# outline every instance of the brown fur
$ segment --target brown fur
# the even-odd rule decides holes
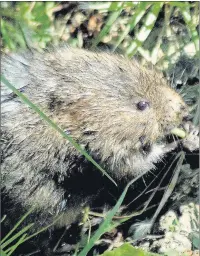
[[[116,179],[126,176],[135,177],[154,168],[154,163],[159,162],[165,153],[165,143],[158,142],[174,127],[178,126],[187,112],[186,106],[182,99],[167,83],[160,73],[154,70],[149,70],[143,67],[135,61],[127,60],[126,58],[105,53],[95,53],[83,50],[63,48],[52,52],[17,55],[3,57],[2,64],[3,75],[18,88],[23,87],[25,95],[59,125],[63,130],[67,132],[80,144]],[[43,211],[47,211],[53,215],[58,212],[63,201],[65,190],[55,184],[53,178],[56,172],[59,180],[66,179],[76,171],[83,171],[84,162],[81,156],[71,144],[49,126],[35,113],[4,87],[2,91],[2,139],[3,143],[2,176],[6,189],[13,198],[28,208],[33,205]],[[136,103],[143,100],[149,101],[149,108],[143,111],[137,109]],[[142,146],[149,143],[151,147],[148,152],[142,151]]]

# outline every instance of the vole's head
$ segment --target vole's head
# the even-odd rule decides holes
[[[148,128],[148,122],[152,130],[143,135],[148,137],[150,141],[154,142],[160,137],[162,137],[170,133],[171,130],[176,127],[183,123],[183,120],[188,117],[188,108],[180,95],[168,85],[166,81],[160,73],[154,70],[150,70],[142,69],[140,73],[141,80],[140,89],[136,91],[137,96],[135,102],[137,109],[137,113],[138,117],[143,118],[146,122]]]
[[[148,161],[145,160],[146,156],[141,151],[161,139],[170,132],[170,130],[178,126],[182,123],[184,117],[188,115],[186,106],[181,97],[172,89],[167,84],[164,78],[157,71],[151,70],[147,70],[137,63],[125,60],[125,59],[102,54],[96,55],[88,53],[88,55],[84,55],[80,61],[78,56],[76,63],[76,70],[82,70],[78,74],[78,98],[67,107],[71,120],[69,129],[74,137],[81,143],[86,146],[88,151],[95,157],[99,159],[104,163],[108,164],[108,169],[123,169],[124,172],[128,172],[136,166],[136,162],[143,163],[137,168],[147,170],[152,168],[149,164],[154,156]],[[69,120],[69,115],[66,119]]]
[[[124,67],[122,63],[116,63],[121,66],[117,74],[116,70],[104,79],[106,85],[102,86],[102,90],[94,97],[94,95],[89,103],[90,112],[93,110],[90,116],[91,121],[90,122],[91,126],[94,126],[94,130],[98,130],[98,134],[100,141],[104,141],[104,147],[109,147],[105,150],[108,151],[113,147],[118,148],[132,148],[132,150],[140,150],[141,144],[145,145],[147,143],[152,144],[166,135],[169,134],[172,129],[179,126],[188,115],[187,107],[180,95],[168,85],[162,74],[154,70],[148,70],[142,67],[137,63],[131,64],[130,68]],[[105,74],[101,74],[102,79]]]

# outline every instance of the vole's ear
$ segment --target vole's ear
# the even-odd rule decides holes
[[[31,57],[31,53],[30,53],[25,56],[26,55],[14,54],[6,54],[2,56],[2,59],[1,72],[4,77],[19,90],[22,88],[24,88],[28,85],[30,77],[29,76],[30,61]],[[12,92],[9,88],[2,83],[1,94],[1,101],[2,101],[8,97]]]

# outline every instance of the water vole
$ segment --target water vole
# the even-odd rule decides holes
[[[188,115],[187,107],[180,96],[169,86],[161,74],[154,70],[148,70],[136,62],[120,56],[111,55],[107,53],[95,53],[84,50],[64,48],[52,52],[17,55],[2,57],[2,72],[9,81],[22,90],[29,99],[38,106],[65,131],[71,135],[101,166],[105,168],[110,175],[116,179],[124,177],[135,177],[154,168],[156,162],[160,161],[166,152],[174,149],[174,145],[167,145],[164,138],[172,128],[179,126]],[[59,185],[78,172],[84,172],[88,165],[87,160],[82,157],[72,145],[43,121],[34,111],[30,109],[9,91],[3,87],[2,95],[2,179],[6,190],[13,199],[28,208],[32,206],[53,216],[61,211],[67,211],[68,215],[75,217],[74,210],[79,203],[78,199],[72,195],[70,200],[66,200],[65,187]],[[81,197],[80,202],[85,203],[85,199]],[[90,182],[98,184],[96,180]]]

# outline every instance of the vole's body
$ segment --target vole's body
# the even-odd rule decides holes
[[[94,53],[82,50],[65,48],[54,52],[39,54],[14,55],[11,57],[4,57],[2,61],[2,74],[18,88],[22,87],[24,94],[80,144],[84,147],[91,156],[116,180],[123,177],[135,177],[154,168],[154,164],[161,160],[166,151],[165,144],[156,142],[164,137],[173,127],[178,127],[186,113],[186,107],[181,97],[173,90],[167,84],[160,74],[153,70],[148,70],[140,66],[137,62],[128,60],[122,57],[103,53]],[[9,91],[3,87],[2,94],[2,180],[5,185],[6,190],[13,199],[27,207],[34,206],[38,209],[53,215],[60,211],[70,212],[65,195],[65,187],[58,185],[78,172],[84,172],[88,163],[69,142],[44,122],[34,111],[30,109]],[[137,103],[142,101],[148,102],[148,107],[142,111],[138,109]],[[75,201],[72,194],[70,200]],[[98,180],[90,183],[98,183]]]

